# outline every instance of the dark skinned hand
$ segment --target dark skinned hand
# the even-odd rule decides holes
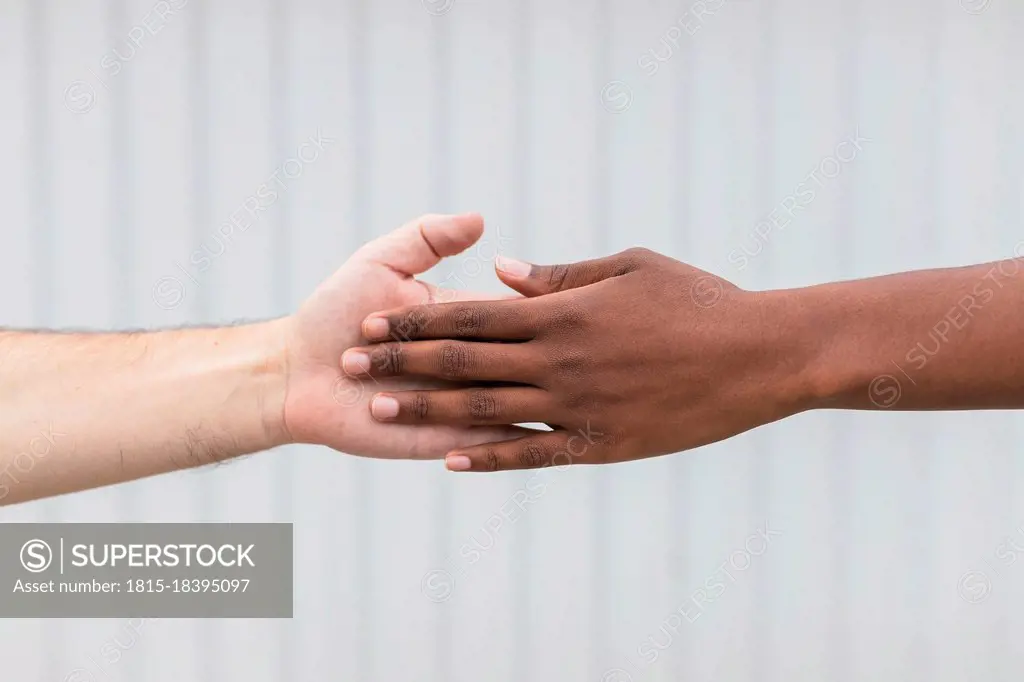
[[[580,463],[603,464],[672,453],[715,442],[805,409],[804,364],[798,335],[786,329],[785,300],[769,293],[748,292],[698,269],[645,249],[635,248],[610,257],[568,265],[538,266],[500,258],[497,271],[502,280],[527,298],[482,302],[464,302],[414,306],[375,313],[364,320],[363,333],[375,345],[347,350],[342,361],[348,373],[431,378],[454,382],[451,389],[380,393],[372,401],[371,412],[378,421],[409,424],[500,425],[543,422],[553,428],[517,439],[458,449],[446,457],[449,470],[494,471]]]

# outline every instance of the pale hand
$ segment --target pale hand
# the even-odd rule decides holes
[[[436,301],[483,300],[499,297],[438,288],[414,278],[447,257],[463,252],[479,240],[483,232],[483,219],[476,214],[456,216],[426,215],[361,247],[340,269],[318,287],[294,315],[283,321],[288,368],[284,420],[288,432],[294,442],[321,444],[349,454],[383,458],[441,459],[451,449],[522,436],[522,430],[515,427],[488,427],[422,426],[382,423],[370,417],[369,402],[375,393],[423,386],[440,387],[440,383],[395,379],[376,380],[362,376],[349,376],[341,369],[341,356],[347,348],[367,343],[361,332],[361,321],[373,311]]]

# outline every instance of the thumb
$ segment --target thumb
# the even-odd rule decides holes
[[[630,271],[633,267],[632,262],[619,255],[569,264],[547,265],[537,265],[501,256],[496,257],[496,272],[501,280],[515,290],[528,297],[533,297],[586,286]]]
[[[460,253],[478,241],[483,231],[483,219],[479,214],[471,213],[460,215],[445,215],[429,214],[412,221],[393,231],[364,245],[356,254],[360,258],[388,267],[405,275],[412,276],[425,272],[434,266],[443,258]]]

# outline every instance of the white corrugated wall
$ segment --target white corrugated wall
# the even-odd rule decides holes
[[[240,0],[1,0],[0,9],[0,324],[36,327],[135,328],[259,319],[286,313],[361,243],[423,212],[478,210],[508,254],[544,262],[577,260],[643,244],[756,289],[1009,257],[1021,238],[1022,5],[1013,0]],[[1024,546],[1022,419],[1011,413],[921,415],[825,413],[808,414],[692,453],[601,469],[579,468],[558,474],[535,505],[495,530],[494,516],[531,475],[449,476],[439,463],[370,462],[311,447],[289,447],[224,466],[0,510],[0,521],[293,521],[296,535],[294,620],[153,621],[134,634],[126,620],[0,620],[0,679],[19,682],[375,680],[795,681],[1018,680],[1024,667],[1024,567],[995,556],[1007,536]],[[336,140],[294,179],[264,221],[231,244],[200,281],[187,280],[176,267],[306,140],[318,133]],[[758,236],[757,225],[815,171],[817,196],[785,229]],[[478,287],[499,288],[488,266],[470,258],[438,269]],[[691,598],[725,562],[731,574],[698,613]],[[159,298],[171,279],[185,286],[180,306]],[[473,563],[459,549],[466,545],[484,548]]]

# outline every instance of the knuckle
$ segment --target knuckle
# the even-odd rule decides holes
[[[392,329],[391,336],[397,340],[403,340],[407,341],[418,336],[425,329],[427,322],[427,315],[421,308],[415,308],[400,315],[394,320],[391,326]]]
[[[500,465],[500,461],[496,450],[489,448],[485,451],[484,461],[486,470],[491,471],[497,471]]]
[[[552,357],[551,362],[552,368],[560,375],[574,379],[578,379],[584,375],[586,371],[587,361],[586,355],[577,351],[569,350]]]
[[[590,392],[573,387],[562,397],[562,401],[566,408],[573,412],[583,410],[592,406],[594,402]]]
[[[579,305],[571,301],[567,301],[559,304],[552,312],[553,312],[546,326],[556,328],[563,331],[577,329],[585,326],[588,316]]]
[[[588,452],[592,451],[594,456],[600,460],[609,456],[612,452],[625,446],[626,440],[622,433],[610,431],[605,433],[600,433],[580,434],[583,440],[588,446]]]
[[[648,258],[653,255],[654,252],[645,247],[634,246],[623,251],[620,255],[635,260],[642,260]]]
[[[445,343],[441,349],[439,364],[439,371],[444,377],[453,378],[460,378],[466,375],[468,371],[470,362],[470,353],[464,344],[456,343]]]
[[[470,394],[468,410],[471,417],[475,419],[487,420],[496,418],[497,408],[495,397],[488,391],[475,391]]]
[[[465,307],[459,307],[454,311],[452,320],[455,331],[459,335],[471,335],[482,330],[484,323],[484,314],[480,309]]]
[[[616,275],[621,275],[626,274],[631,271],[650,261],[656,254],[648,248],[642,247],[632,247],[618,254],[618,262],[613,273]]]
[[[545,449],[536,444],[526,444],[518,454],[518,459],[520,464],[526,467],[538,467],[543,463],[545,456]]]
[[[423,420],[427,418],[429,411],[429,401],[426,395],[418,392],[413,398],[409,406],[409,411],[412,416],[419,420]]]
[[[380,374],[398,374],[403,371],[405,362],[402,350],[400,344],[386,344],[380,346],[373,351],[372,356],[372,365]]]
[[[570,273],[570,267],[565,264],[559,264],[548,267],[547,278],[549,287],[553,289],[561,289],[565,284]]]
[[[416,230],[420,232],[420,236],[424,236],[424,228],[436,223],[438,219],[444,219],[443,215],[432,213],[423,213],[414,220],[406,224],[414,226]]]

